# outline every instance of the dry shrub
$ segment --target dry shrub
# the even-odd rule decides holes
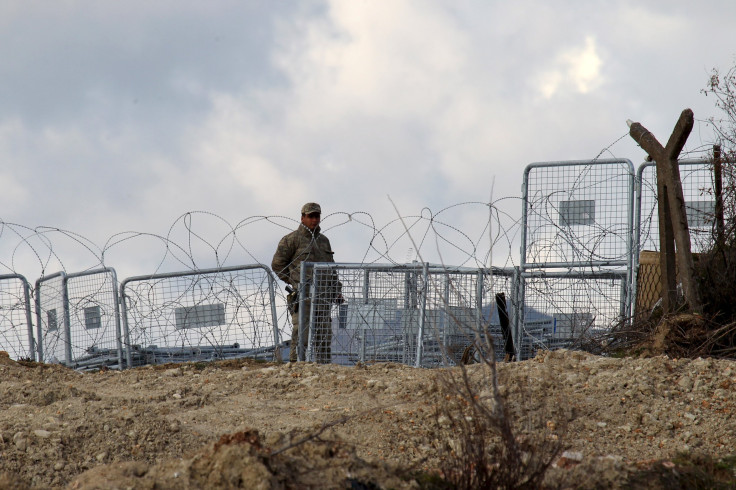
[[[641,311],[633,321],[626,320],[613,327],[611,331],[586,339],[582,349],[593,353],[606,355],[617,354],[665,354],[675,357],[712,357],[731,358],[736,355],[736,262],[736,229],[726,227],[725,240],[714,236],[710,241],[710,249],[697,255],[695,262],[696,282],[703,306],[702,311],[695,314],[687,312],[687,307],[681,295],[676,310],[668,314],[663,312],[659,303],[650,311]]]
[[[688,313],[679,313],[664,315],[660,314],[632,323],[623,322],[604,334],[590,338],[582,348],[591,353],[616,357],[632,355],[646,356],[664,354],[674,358],[689,358],[706,357],[733,358],[736,353],[735,341],[736,337],[736,323],[720,324],[701,315]]]
[[[634,325],[640,332],[648,334],[636,346],[648,348],[655,354],[667,354],[673,357],[733,357],[736,353],[736,276],[736,245],[718,240],[714,236],[710,249],[700,254],[695,262],[696,281],[703,306],[702,312],[695,314],[681,312],[668,315],[656,311],[651,315]],[[735,236],[732,232],[727,236]]]
[[[725,324],[736,321],[736,289],[734,285],[736,281],[736,244],[716,244],[708,251],[700,255],[696,263],[696,279],[705,311],[716,323]]]
[[[629,478],[626,488],[637,489],[661,489],[665,490],[678,489],[732,489],[736,487],[735,471],[736,460],[733,456],[717,460],[709,455],[701,454],[682,454],[671,460],[660,460],[653,462],[646,467],[641,468]]]
[[[454,369],[439,372],[435,382],[443,400],[435,407],[435,437],[439,444],[439,469],[441,481],[432,488],[474,489],[483,488],[539,488],[549,468],[562,450],[560,433],[564,428],[545,420],[526,419],[527,427],[523,436],[516,435],[515,418],[508,409],[498,383],[495,356],[491,345],[485,345],[481,351],[490,353],[490,358],[482,358],[479,364],[468,366],[461,365]]]

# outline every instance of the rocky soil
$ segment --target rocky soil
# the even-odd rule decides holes
[[[439,387],[435,377],[459,373],[458,368],[425,370],[390,363],[351,367],[307,364],[265,364],[248,361],[171,365],[81,374],[56,365],[16,362],[0,354],[0,488],[420,488],[425,480],[417,474],[433,474],[452,445],[438,428],[437,408],[453,396]],[[637,473],[661,460],[668,469],[679,453],[704,454],[717,459],[736,453],[736,361],[658,357],[616,359],[569,351],[545,352],[526,362],[498,364],[499,384],[519,434],[541,431],[560,442],[565,453],[547,473],[547,486],[567,488],[631,487]],[[468,367],[470,377],[482,375],[483,365]]]

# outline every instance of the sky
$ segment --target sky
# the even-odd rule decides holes
[[[639,121],[665,143],[682,109],[692,108],[697,122],[684,152],[697,157],[715,141],[707,120],[719,115],[712,98],[702,94],[714,67],[725,71],[736,63],[733,35],[736,2],[592,0],[444,1],[429,0],[171,1],[0,1],[0,209],[0,273],[19,272],[30,280],[63,269],[71,272],[103,265],[115,267],[119,277],[185,269],[256,263],[269,264],[279,238],[296,226],[301,204],[315,200],[323,206],[323,226],[340,262],[441,261],[455,265],[518,265],[518,223],[523,172],[528,163],[625,157],[638,166],[646,155],[627,134],[626,120]]]

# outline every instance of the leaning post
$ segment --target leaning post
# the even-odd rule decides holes
[[[630,132],[631,137],[656,161],[658,180],[663,176],[667,195],[666,201],[660,198],[659,203],[661,209],[663,202],[668,207],[670,219],[660,223],[660,231],[668,222],[672,226],[676,248],[676,256],[685,296],[691,311],[700,313],[702,309],[699,295],[695,281],[695,271],[691,248],[684,196],[681,183],[677,159],[685,144],[694,124],[693,110],[685,109],[681,114],[665,147],[660,144],[651,132],[637,122],[629,122]],[[663,216],[660,208],[660,219]],[[667,291],[663,291],[663,297]],[[662,273],[666,274],[663,268]]]

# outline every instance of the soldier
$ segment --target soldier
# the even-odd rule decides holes
[[[298,296],[301,266],[302,262],[327,262],[334,263],[333,253],[329,240],[320,232],[321,209],[318,203],[306,203],[301,210],[301,226],[281,239],[272,261],[272,271],[292,289],[287,298],[289,310],[291,314],[293,323],[289,360],[293,362],[297,361],[299,330]],[[332,333],[330,309],[332,303],[342,303],[341,286],[335,271],[324,271],[316,280],[316,295],[314,308],[313,335],[316,362],[321,363],[331,363],[331,349]],[[311,282],[304,285],[303,291],[306,296],[303,302],[305,324],[309,325],[311,302],[312,298],[309,297],[312,277],[312,268],[306,270],[306,279]],[[307,347],[308,333],[302,340],[302,346]]]

